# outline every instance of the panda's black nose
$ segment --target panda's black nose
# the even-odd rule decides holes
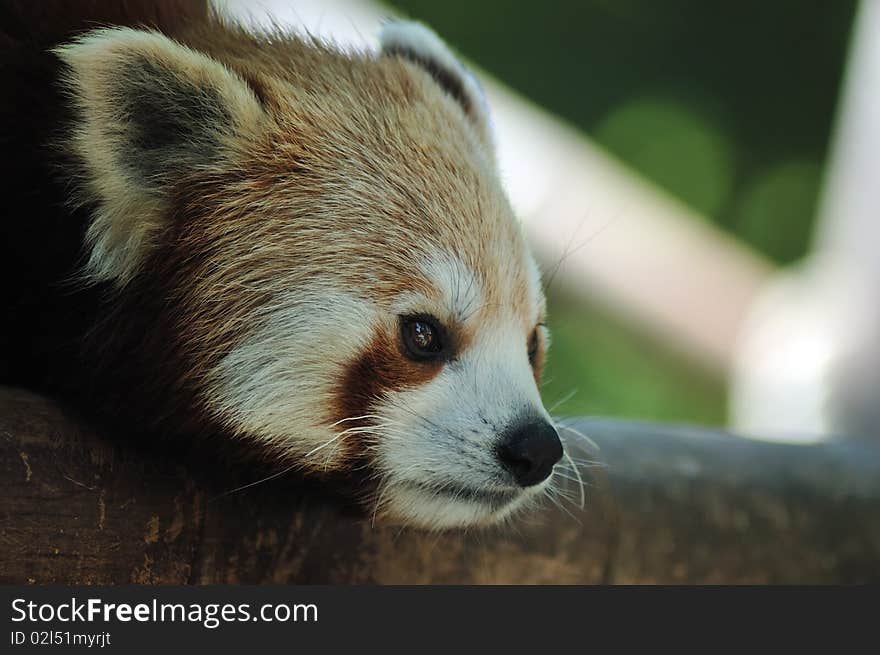
[[[543,419],[532,418],[513,425],[504,434],[497,448],[498,458],[514,477],[520,486],[527,487],[535,485],[545,480],[551,474],[554,465],[563,457],[563,448],[557,432],[553,426]]]

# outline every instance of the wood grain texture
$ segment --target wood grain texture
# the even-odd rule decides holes
[[[181,462],[167,454],[118,445],[98,435],[51,401],[20,390],[0,389],[0,583],[73,583],[77,584],[180,583],[645,583],[880,582],[880,450],[873,444],[847,443],[812,446],[764,444],[710,431],[600,420],[582,420],[577,426],[598,442],[605,469],[583,468],[588,484],[585,510],[567,503],[565,512],[551,505],[506,529],[434,534],[376,525],[308,486],[281,479],[223,496],[237,484],[223,472]]]

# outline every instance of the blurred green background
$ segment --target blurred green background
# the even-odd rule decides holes
[[[393,0],[398,11],[430,24],[460,53],[509,86],[580,129],[623,162],[780,265],[797,261],[808,249],[855,8],[854,0],[827,2],[796,0],[709,2],[702,0],[591,0],[572,2]],[[556,414],[597,414],[713,424],[725,422],[725,381],[667,351],[646,334],[551,288],[550,313],[553,342],[545,377],[544,398]]]

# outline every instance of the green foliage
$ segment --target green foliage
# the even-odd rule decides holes
[[[602,415],[719,425],[725,416],[724,385],[708,372],[700,371],[647,338],[625,327],[594,308],[574,302],[562,295],[554,294],[549,299],[549,322],[552,338],[542,389],[543,399],[554,415]]]
[[[749,242],[761,244],[762,250],[777,261],[786,262],[794,260],[807,250],[810,236],[804,229],[803,217],[811,214],[816,204],[821,180],[821,168],[816,162],[809,160],[793,160],[778,164],[765,171],[758,173],[747,183],[739,199],[735,226],[737,233]]]
[[[624,104],[609,114],[594,127],[594,137],[599,143],[640,173],[676,196],[704,215],[713,216],[723,211],[731,196],[735,169],[734,164],[735,147],[718,127],[681,103],[646,98]]]

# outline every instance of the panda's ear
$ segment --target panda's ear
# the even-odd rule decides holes
[[[459,103],[467,116],[477,129],[480,136],[489,149],[493,150],[493,143],[490,118],[484,93],[477,80],[458,59],[436,33],[421,23],[410,21],[388,21],[379,32],[382,55],[402,57],[423,68],[449,96]]]
[[[135,275],[150,248],[167,225],[172,187],[193,170],[209,170],[231,156],[236,144],[259,133],[265,116],[262,106],[246,81],[217,61],[155,32],[120,28],[97,30],[55,50],[66,66],[61,82],[72,98],[75,112],[68,145],[83,167],[81,194],[97,206],[86,237],[90,248],[88,272],[92,279],[113,281],[122,286]]]

